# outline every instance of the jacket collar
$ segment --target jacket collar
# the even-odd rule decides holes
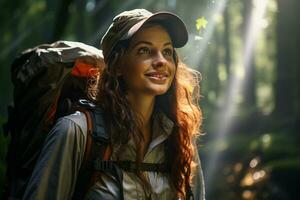
[[[169,119],[163,112],[159,111],[154,114],[153,125],[152,136],[152,140],[149,146],[149,148],[148,150],[150,151],[156,146],[160,144],[166,140],[172,132],[174,126],[174,122]]]
[[[166,134],[168,136],[170,135],[172,131],[174,126],[174,122],[170,119],[168,118],[166,114],[161,111],[159,111],[154,114],[153,125],[153,136],[154,136],[158,133],[162,134]]]

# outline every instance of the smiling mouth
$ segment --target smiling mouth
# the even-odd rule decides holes
[[[144,75],[150,78],[161,80],[167,79],[169,76],[169,74],[167,73],[148,73]]]
[[[154,72],[152,73],[148,73],[144,75],[152,82],[152,83],[161,85],[162,84],[166,84],[167,81],[169,77],[169,73],[165,72],[161,73]]]

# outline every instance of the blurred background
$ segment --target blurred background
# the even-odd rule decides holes
[[[204,116],[202,129],[203,135],[199,140],[199,150],[204,171],[208,200],[248,200],[257,199],[288,200],[299,199],[300,161],[300,78],[300,23],[300,0],[294,0],[121,0],[1,0],[0,25],[0,126],[4,123],[7,117],[7,107],[12,101],[12,84],[10,78],[10,65],[16,55],[27,48],[44,43],[51,43],[58,40],[73,40],[99,47],[100,39],[116,14],[128,9],[145,8],[151,11],[167,10],[178,14],[186,23],[189,33],[189,42],[185,47],[179,50],[182,60],[191,67],[201,72],[202,78],[200,83],[202,97],[200,103]],[[0,189],[2,188],[5,169],[5,156],[9,138],[4,137],[1,128],[0,139]]]

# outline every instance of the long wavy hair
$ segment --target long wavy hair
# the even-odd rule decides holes
[[[198,101],[200,96],[199,87],[199,72],[189,68],[179,60],[178,55],[174,49],[174,59],[176,67],[176,72],[175,77],[169,89],[165,94],[157,96],[155,102],[155,107],[154,112],[161,110],[170,119],[174,122],[174,127],[166,143],[166,161],[170,170],[170,180],[177,192],[177,196],[184,197],[187,187],[190,183],[195,166],[193,162],[193,157],[196,152],[196,148],[193,142],[199,131],[202,120],[202,116],[201,111],[198,105]],[[130,103],[126,96],[125,83],[121,76],[118,76],[117,70],[119,61],[124,54],[130,42],[128,39],[119,43],[115,48],[108,60],[107,65],[102,72],[98,84],[98,91],[96,100],[97,106],[101,107],[104,113],[106,126],[111,138],[112,147],[120,147],[127,143],[130,138],[133,138],[137,146],[137,152],[136,163],[139,164],[142,162],[142,156],[139,150],[141,148],[139,144],[144,139],[141,130],[141,119],[138,114],[134,112]]]

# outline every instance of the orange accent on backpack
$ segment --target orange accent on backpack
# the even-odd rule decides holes
[[[72,69],[71,73],[73,76],[82,77],[86,77],[97,76],[99,72],[99,69],[94,66],[90,64],[85,63],[78,59],[75,62],[74,67]]]

